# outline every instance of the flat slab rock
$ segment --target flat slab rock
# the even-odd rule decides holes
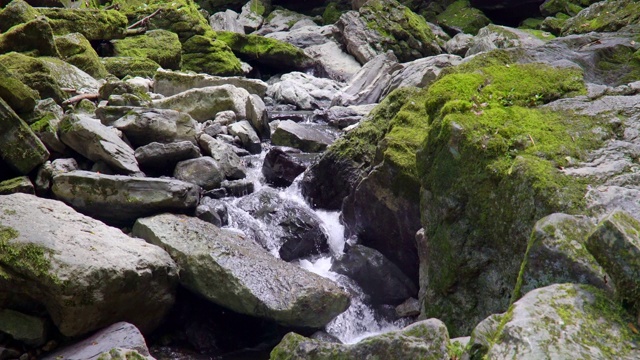
[[[24,194],[0,195],[0,248],[7,251],[0,252],[0,293],[10,294],[19,299],[27,294],[34,300],[44,305],[55,324],[62,334],[70,337],[82,335],[121,320],[125,320],[134,324],[144,331],[151,331],[157,326],[174,301],[174,293],[177,280],[177,266],[168,254],[158,247],[128,236],[118,229],[83,215],[61,202]]]
[[[350,302],[347,294],[331,281],[273,257],[254,242],[235,233],[215,226],[199,219],[180,215],[163,214],[152,217],[139,219],[133,227],[133,234],[162,247],[177,261],[181,269],[180,277],[182,285],[215,303],[240,313],[271,319],[283,325],[315,328],[322,327],[348,307]]]

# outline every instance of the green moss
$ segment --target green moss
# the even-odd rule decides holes
[[[184,53],[182,57],[182,70],[201,72],[216,75],[238,75],[242,74],[241,64],[239,59],[235,56],[229,47],[223,42],[209,37],[196,35],[192,37],[183,44]]]
[[[56,120],[56,116],[55,115],[51,113],[47,113],[46,115],[41,118],[41,119],[30,125],[31,130],[37,133],[56,131],[55,129],[56,128],[51,126],[51,122],[52,120]]]
[[[523,20],[519,27],[521,29],[539,29],[543,21],[543,19],[535,18],[528,18],[524,20]]]
[[[251,0],[250,3],[250,10],[254,13],[261,16],[265,15],[266,11],[265,3],[264,5],[262,1],[263,0]]]
[[[100,79],[105,78],[108,74],[98,55],[89,42],[81,33],[73,33],[62,36],[55,37],[55,43],[59,50],[62,59],[86,72],[93,77]]]
[[[42,19],[36,19],[27,23],[18,25],[13,27],[4,33],[0,34],[0,53],[4,53],[14,51],[24,53],[33,56],[49,56],[60,57],[54,41],[52,28],[46,20]]]
[[[7,270],[27,275],[34,278],[47,278],[57,282],[57,278],[50,273],[51,263],[51,251],[42,247],[32,244],[26,244],[16,243],[12,241],[20,235],[18,231],[10,227],[0,226],[0,265]],[[7,272],[0,272],[0,276],[6,277]]]
[[[143,35],[128,37],[124,39],[114,42],[114,47],[117,55],[129,57],[141,57],[150,59],[160,64],[163,68],[176,70],[180,68],[182,47],[177,34],[164,30],[152,30]]]
[[[521,29],[521,30],[526,32],[541,40],[546,41],[547,41],[551,40],[555,38],[555,36],[549,32],[540,30],[532,29]]]
[[[32,111],[35,106],[37,100],[39,100],[39,94],[27,86],[16,76],[11,73],[4,65],[0,64],[0,98],[4,99],[14,111],[20,114]]]
[[[89,40],[105,40],[123,38],[127,27],[127,18],[120,12],[116,10],[78,9],[39,8],[40,13],[47,17],[55,35],[65,35],[71,33],[80,33]]]
[[[342,14],[343,12],[338,9],[338,4],[334,2],[330,2],[325,9],[322,15],[323,23],[327,25],[336,23]]]
[[[57,102],[61,102],[69,97],[67,93],[63,92],[48,68],[40,59],[31,57],[20,53],[11,52],[11,53],[0,55],[0,63],[4,64],[9,72],[23,83],[38,92],[41,98],[52,98]]]
[[[137,76],[151,78],[152,79],[160,65],[152,60],[146,58],[124,57],[109,57],[107,58],[101,58],[103,63],[108,72],[121,79],[127,76]]]
[[[600,50],[596,54],[597,58],[596,67],[603,77],[607,79],[609,83],[613,83],[613,85],[619,85],[640,80],[640,58],[638,58],[638,52],[632,47],[621,45],[617,45]]]
[[[480,29],[491,23],[490,19],[486,17],[483,12],[471,6],[469,0],[458,0],[447,7],[445,11],[438,15],[436,18],[439,25],[446,27],[459,29],[463,32],[469,34],[476,35]]]
[[[38,12],[25,1],[21,0],[14,0],[9,2],[4,9],[0,10],[0,33],[4,33],[12,27],[21,24],[26,23],[34,19],[39,15]]]
[[[629,24],[637,24],[640,20],[640,2],[632,0],[615,0],[613,1],[607,1],[591,7],[590,11],[581,12],[566,22],[562,30],[562,35],[594,32],[614,32]]]

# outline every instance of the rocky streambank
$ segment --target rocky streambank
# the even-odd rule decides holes
[[[640,119],[640,3],[631,0],[587,1],[413,1],[407,0],[331,1],[47,1],[0,1],[0,359],[183,359],[212,358],[296,359],[377,358],[400,359],[635,359],[640,357],[639,312],[640,264],[640,194],[637,180]]]

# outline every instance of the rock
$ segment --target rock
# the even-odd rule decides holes
[[[133,234],[165,248],[179,263],[182,270],[181,283],[190,290],[200,294],[211,301],[237,312],[270,319],[284,325],[319,328],[323,326],[348,307],[349,299],[345,292],[328,280],[272,257],[253,242],[247,241],[235,233],[212,225],[199,219],[167,214],[137,220],[133,230]]]
[[[96,119],[90,118],[84,115],[69,114],[65,116],[60,124],[59,135],[63,143],[76,151],[80,154],[93,161],[103,161],[115,169],[126,174],[136,173],[140,172],[134,153],[134,150],[111,130],[102,124]]]
[[[224,192],[224,197],[242,197],[250,194],[255,191],[255,186],[253,181],[245,179],[238,180],[234,180],[230,181],[226,180],[222,181],[220,187]]]
[[[460,64],[462,60],[459,56],[444,54],[425,58],[402,64],[403,69],[399,69],[392,73],[392,77],[388,85],[383,91],[382,98],[398,87],[412,87],[425,88],[437,78],[443,69]]]
[[[212,29],[216,31],[227,31],[240,33],[245,35],[245,30],[243,25],[238,21],[239,14],[232,10],[228,9],[223,12],[218,12],[214,14],[209,17],[209,23]]]
[[[556,284],[530,292],[512,305],[508,313],[492,316],[491,323],[486,325],[482,323],[474,330],[471,340],[471,356],[485,356],[489,359],[507,359],[515,356],[519,359],[562,358],[603,358],[632,359],[640,356],[637,346],[637,337],[627,325],[629,319],[620,307],[601,291],[586,285],[566,284]],[[488,339],[480,333],[490,334]]]
[[[135,351],[140,355],[151,358],[144,337],[134,325],[126,322],[118,322],[99,331],[86,339],[72,345],[63,348],[45,356],[42,360],[55,360],[60,359],[71,360],[102,359],[101,354],[110,352],[113,348],[131,350]],[[130,358],[126,356],[123,358]],[[136,357],[131,357],[137,359]]]
[[[334,98],[331,104],[333,106],[339,105],[340,106],[369,104],[378,103],[385,89],[389,84],[391,80],[391,74],[402,68],[398,63],[396,58],[392,52],[388,52],[377,56],[366,64],[357,74],[352,77],[347,86],[338,93]]]
[[[225,175],[219,164],[212,158],[207,156],[181,161],[177,164],[174,171],[174,178],[197,185],[205,190],[209,190],[220,187]]]
[[[420,305],[417,299],[412,297],[408,299],[399,305],[395,308],[397,316],[402,317],[409,317],[418,316],[420,313]]]
[[[55,43],[63,59],[67,62],[77,67],[88,74],[97,79],[104,79],[108,74],[107,70],[100,60],[98,55],[89,42],[81,33],[72,33],[55,37]]]
[[[353,56],[346,53],[341,49],[340,45],[333,41],[329,41],[323,44],[311,46],[304,49],[305,53],[319,62],[319,65],[329,78],[337,81],[344,82],[348,81],[361,69],[361,65],[357,62]]]
[[[39,94],[26,85],[16,76],[11,73],[4,65],[0,65],[0,96],[16,113],[21,114],[33,111],[39,98]]]
[[[345,45],[347,52],[353,56],[360,64],[365,64],[376,56],[384,52],[381,45],[382,39],[381,35],[374,31],[368,28],[367,24],[364,19],[360,17],[358,12],[354,11],[348,11],[341,16],[335,25],[339,29],[341,36],[341,42]]]
[[[210,198],[205,196],[201,200],[198,206],[195,211],[195,216],[218,227],[224,226],[228,224],[228,219],[227,206],[223,201],[215,199]]]
[[[112,360],[134,359],[147,360],[153,360],[154,358],[150,356],[144,356],[137,351],[133,350],[118,348],[113,348],[107,352],[100,353],[97,359]]]
[[[335,140],[326,133],[309,125],[301,125],[289,120],[280,122],[272,136],[272,144],[280,146],[287,146],[299,149],[305,152],[321,152]]]
[[[468,34],[463,33],[459,33],[455,35],[455,36],[445,43],[444,49],[450,54],[461,56],[465,56],[469,49],[472,45],[473,41],[473,36]]]
[[[42,99],[53,98],[56,102],[60,103],[69,97],[61,90],[61,86],[56,79],[56,74],[52,74],[51,70],[46,66],[42,58],[34,58],[20,53],[12,52],[11,53],[0,55],[0,61],[7,69],[10,73],[26,85],[37,92]]]
[[[177,34],[166,30],[157,29],[148,31],[144,35],[130,36],[123,39],[112,42],[115,53],[119,56],[147,58],[157,63],[163,68],[176,70],[180,68],[182,47]]]
[[[182,44],[182,70],[199,72],[223,76],[241,75],[244,73],[241,62],[234,54],[226,43],[215,38],[211,35],[204,36],[200,35],[194,35]]]
[[[251,122],[251,124],[261,138],[265,138],[266,139],[270,138],[270,131],[268,115],[266,107],[261,97],[255,94],[251,94],[248,99],[247,106],[247,117]]]
[[[25,176],[15,178],[2,181],[0,181],[0,195],[5,195],[17,193],[35,194],[34,186],[29,177]]]
[[[0,34],[0,53],[5,53],[13,51],[29,54],[35,56],[47,56],[60,57],[54,41],[53,32],[49,23],[44,19],[35,19],[23,24],[17,25]]]
[[[588,250],[610,276],[615,285],[617,294],[623,305],[632,308],[635,314],[640,313],[640,303],[637,296],[639,286],[638,275],[640,268],[637,263],[637,255],[640,250],[640,241],[638,234],[640,227],[640,222],[628,213],[621,209],[610,214],[600,222],[595,230],[588,238],[586,244]]]
[[[341,129],[343,129],[349,126],[359,123],[364,117],[368,115],[377,104],[369,104],[365,105],[354,105],[345,107],[341,106],[333,106],[320,114],[329,125]]]
[[[338,29],[332,25],[322,26],[314,25],[310,26],[304,26],[286,31],[273,32],[265,35],[265,37],[274,39],[288,43],[300,48],[305,49],[310,47],[324,44],[333,40],[338,35]]]
[[[269,184],[280,187],[287,187],[292,184],[295,179],[308,167],[316,155],[305,156],[298,151],[291,151],[287,149],[278,147],[272,147],[266,155],[262,167],[262,173]]]
[[[112,57],[100,58],[103,64],[109,73],[120,79],[130,76],[152,78],[156,72],[160,65],[151,59],[135,57],[123,57],[119,56],[117,57]]]
[[[61,158],[53,160],[52,163],[48,161],[39,168],[35,182],[35,184],[38,195],[42,196],[42,194],[49,195],[53,176],[62,173],[69,172],[75,170],[79,170],[79,167],[75,159],[71,158]]]
[[[240,158],[233,150],[232,146],[225,143],[206,134],[202,134],[199,138],[199,143],[204,152],[204,154],[212,157],[219,165],[224,174],[225,178],[233,180],[242,179],[246,177],[246,167]]]
[[[13,359],[17,359],[21,356],[21,352],[17,350],[0,346],[0,359],[6,360]]]
[[[587,249],[585,243],[594,226],[587,218],[555,213],[545,217],[536,222],[527,247],[525,262],[521,268],[521,274],[518,280],[520,287],[515,290],[514,298],[516,299],[534,289],[554,284],[566,283],[585,284],[613,293],[613,286],[607,281],[608,276]]]
[[[280,197],[276,190],[266,187],[239,200],[236,206],[262,222],[266,228],[265,232],[269,235],[267,239],[257,239],[259,241],[264,240],[268,243],[260,243],[263,247],[271,252],[277,252],[283,261],[290,261],[307,256],[320,253],[328,249],[327,241],[328,237],[321,225],[321,221],[315,213],[294,201]]]
[[[23,343],[29,346],[37,347],[43,345],[47,340],[46,321],[42,318],[31,316],[16,311],[5,309],[0,311],[0,332],[10,335],[13,339]]]
[[[0,141],[3,145],[0,148],[0,159],[17,173],[26,175],[39,165],[45,162],[50,155],[44,145],[35,135],[28,126],[9,106],[5,101],[0,98]]]
[[[262,24],[264,20],[263,16],[266,15],[266,7],[269,7],[270,3],[265,4],[263,0],[249,0],[246,4],[242,6],[241,12],[238,18],[238,22],[242,25],[244,32],[249,33],[256,31]]]
[[[472,43],[465,56],[468,56],[500,48],[504,48],[521,47],[529,49],[543,45],[545,42],[532,34],[523,30],[494,25],[488,25],[480,30],[474,38]]]
[[[372,304],[385,304],[398,305],[409,297],[417,296],[418,289],[411,279],[407,278],[400,269],[379,252],[373,249],[360,245],[355,245],[350,247],[342,257],[334,261],[330,270],[345,275],[354,280],[362,289],[364,293],[370,296]]]
[[[196,74],[179,72],[161,69],[155,73],[154,80],[154,92],[167,96],[172,96],[194,88],[199,88],[229,84],[239,88],[243,88],[251,94],[255,94],[261,97],[264,97],[268,88],[266,83],[258,79],[250,79],[242,77],[222,77],[203,74]]]
[[[135,151],[135,157],[141,167],[146,170],[150,169],[153,171],[165,174],[173,174],[173,170],[178,162],[185,160],[201,157],[200,148],[189,141],[180,141],[165,144],[163,143],[153,142],[144,146],[138,147]]]
[[[0,11],[0,33],[4,33],[12,27],[28,22],[38,17],[40,13],[25,1],[21,0],[12,0]]]
[[[38,11],[48,19],[55,35],[65,35],[71,33],[80,33],[89,40],[107,40],[124,38],[128,22],[126,16],[119,11],[115,10],[93,9],[71,9],[49,8],[39,8]]]
[[[562,29],[562,35],[577,34],[593,32],[614,32],[619,30],[625,26],[631,24],[637,24],[640,19],[640,4],[634,1],[626,0],[617,0],[605,2],[597,2],[581,11],[575,16],[567,20]]]
[[[251,154],[259,154],[261,151],[261,142],[256,132],[249,121],[243,120],[229,125],[228,130],[231,135],[237,136],[240,140],[244,148],[248,150]]]
[[[439,25],[456,33],[463,33],[472,35],[476,35],[480,29],[490,24],[491,20],[480,10],[471,6],[469,0],[457,0],[449,5],[444,11],[436,16]]]
[[[270,33],[277,32],[287,31],[293,28],[297,23],[301,21],[310,19],[308,16],[285,9],[277,9],[272,11],[269,15],[265,20],[260,30],[255,34],[260,35],[265,35]]]
[[[116,225],[125,225],[133,223],[137,218],[163,212],[172,211],[178,212],[192,210],[197,206],[200,190],[198,186],[173,179],[147,178],[139,178],[124,176],[99,174],[85,171],[73,171],[53,176],[52,190],[55,197],[69,204],[81,212],[88,215]],[[111,210],[105,213],[105,207]]]
[[[449,338],[446,327],[442,322],[436,319],[429,319],[409,325],[403,329],[369,337],[355,344],[344,345],[309,339],[295,333],[288,333],[276,347],[272,350],[270,358],[274,360],[290,359],[295,360],[326,360],[339,358],[354,359],[439,359],[443,360],[450,359],[447,347],[449,343]]]
[[[58,85],[62,88],[70,88],[75,89],[79,94],[88,93],[97,93],[101,84],[95,79],[88,74],[76,67],[58,59],[52,58],[40,58],[41,62],[49,71]]]
[[[233,111],[239,119],[245,119],[247,116],[247,102],[250,95],[246,90],[230,85],[222,85],[218,86],[209,86],[201,88],[194,88],[166,98],[152,101],[152,108],[171,109],[187,113],[197,121],[202,122],[206,120],[213,119],[218,112],[229,110]]]
[[[281,76],[280,81],[270,86],[267,92],[267,96],[271,97],[278,103],[295,105],[298,110],[309,110],[325,108],[330,106],[334,96],[340,89],[340,85],[336,82],[329,79],[317,78],[311,75],[298,72],[292,72]]]
[[[0,255],[4,273],[1,287],[4,294],[11,294],[17,299],[28,293],[30,298],[45,307],[60,332],[67,337],[82,335],[123,319],[137,325],[142,331],[149,332],[156,327],[173,303],[177,272],[176,265],[167,254],[159,248],[130,237],[120,231],[76,212],[61,202],[23,194],[15,194],[0,197],[0,207],[6,210],[0,216],[2,224],[2,246],[16,256]],[[30,291],[36,287],[41,291]]]
[[[154,142],[167,143],[182,141],[188,141],[196,144],[196,132],[197,122],[188,114],[168,109],[142,109],[130,111],[127,115],[110,124],[110,125],[122,131],[133,146],[138,147]]]

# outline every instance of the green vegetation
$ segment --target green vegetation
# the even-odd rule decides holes
[[[100,79],[105,78],[108,74],[98,55],[89,42],[81,33],[73,33],[62,36],[55,37],[55,42],[58,49],[63,60],[79,68],[94,77]]]
[[[441,26],[459,29],[468,34],[476,35],[480,29],[491,23],[490,19],[485,16],[483,12],[475,8],[471,7],[469,0],[458,0],[447,7],[445,11],[437,15],[436,19]]]
[[[204,36],[196,35],[185,42],[183,45],[184,54],[182,56],[182,69],[198,72],[202,72],[217,75],[238,75],[242,74],[241,64],[239,59],[235,56],[231,50],[224,42]]]
[[[115,53],[120,56],[146,58],[154,61],[164,68],[176,70],[180,68],[182,47],[177,34],[164,30],[159,29],[149,31],[143,35],[128,37],[124,39],[114,42]]]
[[[93,9],[71,9],[49,8],[39,8],[40,13],[48,18],[55,35],[65,35],[71,33],[81,33],[87,40],[103,40],[123,38],[127,27],[127,18],[120,12],[115,10]]]
[[[637,24],[640,20],[640,2],[632,0],[616,0],[612,1],[605,1],[591,7],[589,11],[582,12],[567,21],[562,30],[562,35],[586,33],[594,31],[601,32],[613,32],[618,30],[629,24]]]
[[[102,62],[109,73],[121,79],[127,76],[136,76],[152,78],[156,72],[160,65],[152,60],[146,58],[122,57],[108,57],[106,58],[102,58]]]
[[[19,232],[11,227],[0,226],[0,277],[9,280],[11,272],[21,273],[34,278],[48,278],[55,282],[58,279],[50,273],[51,263],[51,251],[34,244],[24,243],[17,243],[13,240],[19,237]]]

